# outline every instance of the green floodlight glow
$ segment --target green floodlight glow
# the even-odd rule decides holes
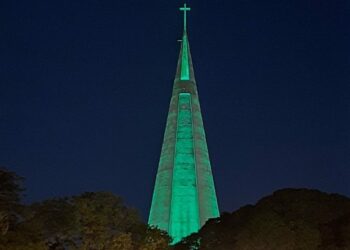
[[[199,210],[197,188],[197,183],[193,134],[192,108],[191,101],[191,94],[187,93],[180,93],[178,98],[178,112],[175,155],[172,186],[172,193],[170,217],[170,225],[169,232],[175,242],[179,241],[184,237],[199,230],[200,226],[199,221]]]
[[[181,75],[180,79],[183,80],[189,80],[190,78],[189,62],[189,58],[188,53],[189,55],[188,46],[188,41],[186,32],[187,28],[187,11],[189,11],[192,9],[188,7],[187,8],[186,2],[183,7],[180,8],[180,11],[183,11],[184,15],[184,33],[182,41],[182,52],[181,71]]]
[[[189,80],[190,78],[189,60],[188,52],[188,41],[186,33],[183,35],[182,46],[182,52],[181,69],[181,75],[180,79],[183,80]]]
[[[178,242],[183,238],[198,231],[205,223],[208,219],[219,217],[219,212],[214,183],[209,156],[201,111],[191,58],[188,39],[186,29],[186,14],[190,9],[185,5],[179,10],[184,11],[184,30],[180,53],[166,125],[158,168],[148,223],[168,232],[173,239],[172,245]]]
[[[184,6],[179,8],[181,12],[182,10],[184,13],[184,31],[186,31],[187,25],[187,11],[189,11],[192,9],[188,7],[187,6],[185,2]]]

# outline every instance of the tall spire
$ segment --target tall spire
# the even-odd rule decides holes
[[[188,38],[187,33],[187,11],[189,11],[192,9],[188,7],[186,3],[185,2],[184,6],[179,8],[184,14],[184,19],[183,24],[184,24],[182,40],[181,41],[181,47],[179,59],[178,64],[178,68],[176,78],[178,78],[181,80],[193,80],[194,82],[194,75],[193,70],[192,61],[190,53]]]
[[[184,12],[184,29],[180,51],[167,120],[154,190],[149,218],[149,224],[157,227],[168,232],[173,239],[173,244],[179,241],[183,238],[199,230],[205,223],[208,219],[218,217],[219,213],[214,184],[201,111],[199,100],[186,28],[186,12],[190,10],[186,4],[179,9]]]

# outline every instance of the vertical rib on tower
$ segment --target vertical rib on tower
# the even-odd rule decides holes
[[[168,232],[173,238],[175,243],[194,232],[197,232],[204,223],[210,218],[218,217],[219,213],[213,178],[211,168],[201,112],[187,34],[186,29],[183,34],[177,68],[169,110],[158,169],[152,201],[149,219],[149,224],[157,227]]]

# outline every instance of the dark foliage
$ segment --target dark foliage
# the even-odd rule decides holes
[[[341,195],[323,193],[315,190],[299,189],[286,189],[277,191],[270,196],[263,198],[254,206],[250,205],[243,207],[234,213],[224,213],[218,218],[209,220],[199,232],[188,237],[175,246],[169,246],[170,238],[166,233],[148,226],[142,222],[135,209],[126,206],[120,197],[107,192],[93,192],[71,197],[52,199],[26,206],[20,203],[23,190],[22,178],[3,168],[0,171],[0,249],[13,250],[162,250],[170,249],[181,250],[199,249],[204,250],[336,250],[350,250],[350,199]]]
[[[22,184],[23,178],[5,168],[0,168],[0,235],[5,235],[11,226],[15,224],[18,219],[21,208],[20,202],[23,189]]]
[[[285,189],[276,192],[272,195],[262,199],[254,206],[246,206],[233,213],[223,213],[220,218],[209,220],[199,233],[190,236],[177,245],[174,249],[197,249],[200,242],[199,249],[206,250],[212,249],[221,250],[295,250],[350,250],[350,199],[339,195],[323,193],[315,190],[299,189]]]
[[[47,200],[26,206],[20,204],[20,197],[23,190],[21,184],[22,179],[12,172],[1,170],[0,175],[0,193],[1,197],[0,204],[1,225],[0,250],[101,250],[167,250],[170,240],[166,233],[148,226],[142,222],[135,209],[130,208],[125,205],[121,198],[107,192],[99,192],[87,193],[77,196]],[[12,213],[16,218],[9,227],[8,218]]]

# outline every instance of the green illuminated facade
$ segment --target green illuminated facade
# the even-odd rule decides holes
[[[185,6],[179,10],[184,11],[184,31],[182,39],[180,52],[169,110],[158,169],[149,218],[149,224],[157,227],[168,232],[173,238],[175,243],[194,232],[198,231],[208,219],[218,217],[219,213],[213,178],[211,168],[203,123],[194,73],[186,29],[186,12],[191,9]]]

